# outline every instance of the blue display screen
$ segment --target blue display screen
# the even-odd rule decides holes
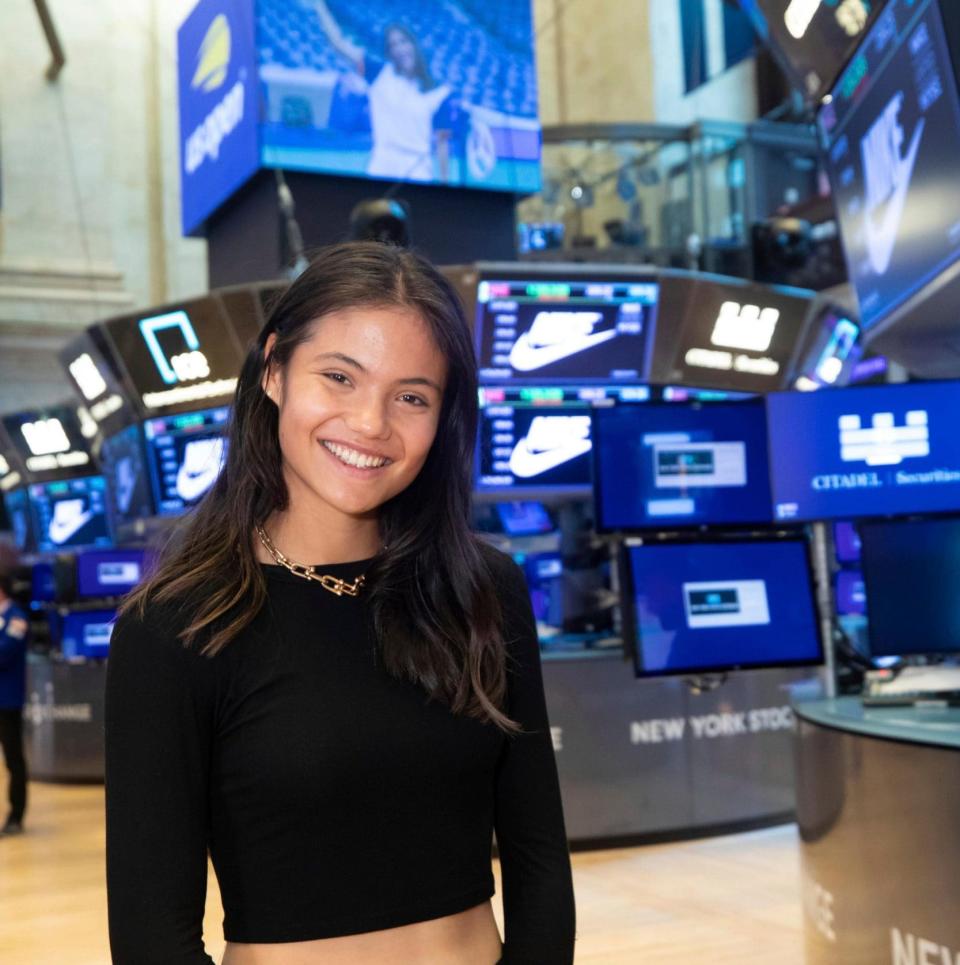
[[[29,502],[26,488],[19,488],[3,494],[4,503],[15,545],[21,551],[29,550],[32,544],[32,531]]]
[[[750,667],[816,664],[823,658],[812,589],[812,578],[805,541],[793,539],[765,541],[683,544],[652,544],[626,547],[630,615],[628,632],[634,636],[637,676],[716,671]]]
[[[32,485],[27,488],[39,551],[55,551],[86,546],[110,546],[112,541],[108,526],[106,488],[103,476],[92,476]]]
[[[771,471],[775,517],[779,521],[831,519],[855,519],[863,517],[949,511],[960,508],[960,437],[955,428],[960,408],[960,382],[929,382],[889,386],[830,389],[809,393],[774,393],[767,397]]]
[[[864,615],[866,611],[866,594],[863,576],[859,571],[851,570],[844,570],[836,573],[835,584],[835,603],[837,613],[841,615]]]
[[[99,610],[67,613],[63,618],[61,646],[64,658],[102,658],[108,656],[110,642],[116,617],[116,610]]]
[[[197,503],[215,482],[226,458],[227,441],[224,435],[229,414],[229,408],[213,409],[148,420],[143,424],[150,470],[157,510],[161,515],[176,514]]]
[[[607,399],[642,401],[649,398],[649,387],[569,387],[485,387],[480,390],[480,418],[476,464],[476,487],[480,492],[552,493],[587,494],[591,485],[591,408],[594,403]]]
[[[577,281],[553,279],[503,281],[481,280],[477,295],[476,338],[481,382],[488,383],[540,384],[630,382],[642,380],[646,373],[646,347],[652,334],[659,289],[657,283],[632,281]]]
[[[526,536],[542,534],[552,532],[555,527],[546,508],[542,503],[535,501],[509,501],[496,503],[497,512],[505,533],[511,536]]]
[[[771,502],[768,473],[765,413],[762,401],[751,402],[599,407],[593,410],[594,480],[597,528],[603,531],[770,522]]]
[[[834,524],[834,541],[836,560],[841,563],[859,563],[861,556],[861,544],[859,534],[854,524],[848,521],[839,521]]]
[[[519,555],[514,558],[523,568],[535,618],[541,630],[545,628],[561,629],[563,625],[563,568],[561,555],[557,553],[540,553],[527,555]]]
[[[889,0],[831,92],[831,100],[820,111],[818,120],[851,280],[858,294],[862,326],[867,329],[960,257],[960,201],[956,189],[956,160],[960,153],[960,100],[936,0]]]
[[[147,551],[142,549],[118,549],[114,550],[90,550],[77,555],[77,592],[80,597],[94,597],[121,596],[133,588],[143,579],[150,561],[150,557]]]
[[[153,515],[153,507],[149,474],[146,463],[141,426],[131,425],[105,440],[101,448],[101,461],[107,485],[109,510],[112,517],[117,524]]]
[[[870,649],[872,657],[960,653],[960,518],[942,518],[925,520],[875,522],[862,525],[863,571],[866,588]]]

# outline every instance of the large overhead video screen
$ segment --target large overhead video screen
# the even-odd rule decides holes
[[[90,476],[61,481],[33,484],[28,489],[38,550],[49,552],[84,546],[110,546],[112,542],[108,526],[105,483],[102,476]]]
[[[960,197],[956,189],[956,166],[960,151],[960,103],[937,0],[890,0],[832,91],[830,100],[817,115],[835,199],[850,278],[858,294],[862,327],[868,329],[960,257]]]
[[[3,428],[18,457],[26,469],[30,481],[36,482],[89,474],[93,469],[93,462],[86,437],[75,406],[60,404],[33,410],[23,411],[2,416]]]
[[[361,5],[348,0],[262,0],[257,3],[257,43],[264,118],[261,128],[262,159],[269,166],[376,178],[525,192],[539,189],[540,130],[538,117],[531,0],[369,0]]]
[[[649,398],[649,388],[644,386],[627,387],[485,387],[480,389],[480,416],[476,460],[476,489],[481,492],[515,492],[518,496],[536,491],[545,494],[588,494],[591,484],[591,405],[610,397],[639,403]]]
[[[823,658],[813,595],[811,570],[805,541],[797,539],[686,544],[651,544],[625,547],[627,585],[625,590],[627,629],[634,647],[636,675],[641,676],[711,672],[743,668],[818,664]]]
[[[799,88],[811,98],[816,99],[829,87],[839,69],[882,4],[882,0],[738,0],[739,6],[749,18],[761,39],[773,48]]]
[[[929,382],[890,386],[829,389],[811,393],[774,393],[767,397],[771,473],[775,518],[780,521],[838,519],[960,510],[960,435],[957,431],[957,414],[960,410],[960,382]]]
[[[477,301],[476,339],[481,381],[486,383],[545,384],[638,381],[646,376],[647,345],[652,336],[659,286],[654,282],[541,280],[482,280],[478,286]]]
[[[752,402],[599,407],[593,410],[594,476],[597,530],[605,531],[768,523],[771,519],[765,412],[762,401]]]

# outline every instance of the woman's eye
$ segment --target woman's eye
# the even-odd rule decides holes
[[[323,373],[326,377],[340,384],[347,384],[349,380],[343,373],[335,372],[328,373]]]
[[[405,394],[401,396],[402,401],[407,401],[419,406],[426,406],[427,404],[425,400],[418,396],[410,394]]]

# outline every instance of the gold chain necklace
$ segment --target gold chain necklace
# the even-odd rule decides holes
[[[351,583],[329,574],[318,574],[315,566],[297,563],[286,558],[274,545],[261,525],[256,525],[256,532],[262,544],[277,563],[296,575],[308,580],[320,583],[324,588],[338,596],[346,595],[357,596],[365,581],[365,576],[361,574]]]

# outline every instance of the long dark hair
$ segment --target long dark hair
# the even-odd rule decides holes
[[[255,618],[266,600],[266,582],[253,548],[254,527],[288,506],[288,493],[282,472],[277,409],[261,388],[267,365],[286,366],[295,348],[311,336],[314,322],[337,310],[359,306],[403,306],[417,311],[449,366],[437,433],[424,465],[412,484],[379,508],[380,533],[386,546],[365,571],[377,641],[387,673],[421,685],[456,714],[492,722],[508,733],[520,729],[503,711],[506,691],[506,651],[501,630],[502,613],[484,549],[470,529],[471,470],[477,422],[477,371],[470,331],[454,289],[426,260],[404,249],[373,242],[353,242],[324,248],[277,301],[258,339],[249,350],[238,381],[230,426],[227,461],[215,484],[172,539],[152,575],[124,603],[124,611],[136,608],[142,617],[148,601],[186,601],[191,620],[180,636],[186,646],[203,639],[200,652],[213,657]],[[278,336],[266,364],[264,346],[271,332]]]
[[[400,32],[413,46],[415,53],[414,75],[418,82],[421,92],[427,92],[435,88],[437,84],[430,72],[420,44],[415,34],[403,24],[398,22],[392,22],[384,29],[384,55],[386,60],[392,62],[390,55],[390,32]]]

